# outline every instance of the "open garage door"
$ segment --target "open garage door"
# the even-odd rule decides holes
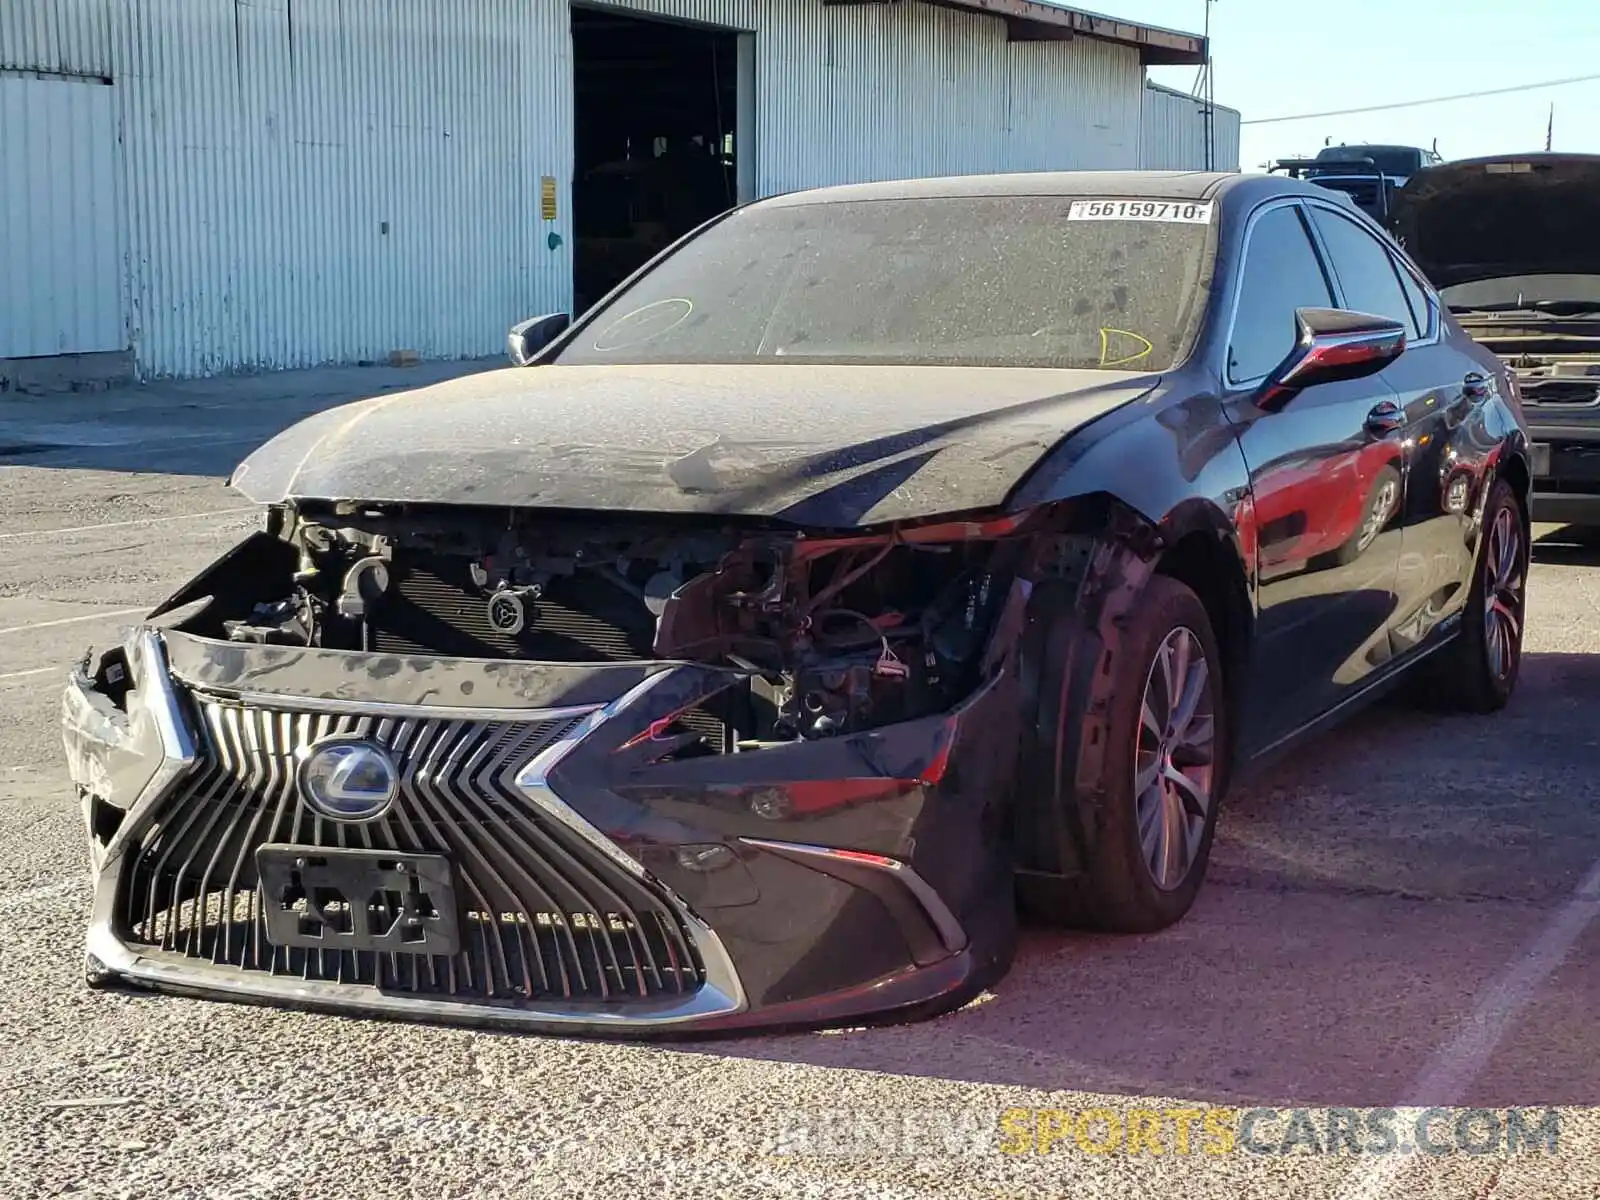
[[[750,49],[737,32],[631,16],[617,11],[574,7],[572,16],[575,97],[574,264],[575,310],[581,313],[661,249],[706,220],[735,205],[740,192],[736,151],[741,75],[748,93],[750,72],[740,70],[740,57]]]

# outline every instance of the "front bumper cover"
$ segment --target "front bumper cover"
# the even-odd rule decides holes
[[[1600,407],[1555,414],[1544,408],[1528,407],[1528,436],[1534,451],[1532,513],[1536,521],[1584,526],[1600,525]]]
[[[367,1015],[605,1035],[662,1036],[810,1026],[919,1015],[963,1004],[1006,970],[1015,940],[1015,918],[1003,812],[1012,761],[992,731],[1015,719],[1015,688],[1003,671],[955,712],[834,740],[677,761],[653,756],[652,734],[665,720],[728,684],[727,673],[693,664],[635,663],[597,666],[452,659],[232,644],[145,626],[132,634],[123,652],[132,687],[120,704],[85,669],[75,673],[64,696],[63,724],[69,767],[83,799],[97,889],[87,947],[89,977],[183,993]],[[278,827],[342,846],[351,835],[303,820],[275,763],[304,752],[305,732],[340,722],[392,736],[419,723],[469,730],[561,726],[485,807],[428,792],[429,811],[480,822],[459,838],[424,837],[395,851],[469,850],[463,870],[503,881],[510,875],[491,843],[518,840],[536,822],[556,831],[545,844],[590,854],[583,877],[659,904],[696,961],[692,986],[631,996],[480,987],[472,994],[419,994],[388,975],[296,968],[280,954],[224,953],[213,911],[221,881],[250,893],[249,849]],[[154,914],[158,880],[192,928],[156,937],[141,919]],[[242,937],[259,939],[260,897],[246,903]],[[264,798],[251,818],[237,807],[275,787],[281,821]],[[229,789],[217,790],[218,763],[236,763]],[[450,777],[436,773],[428,787],[449,789]],[[509,803],[524,825],[506,824]]]

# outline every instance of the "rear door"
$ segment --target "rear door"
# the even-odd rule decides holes
[[[1393,516],[1401,544],[1396,590],[1397,606],[1391,629],[1398,654],[1420,644],[1439,623],[1461,607],[1471,566],[1467,502],[1473,491],[1470,465],[1456,462],[1457,431],[1472,413],[1474,394],[1493,384],[1476,362],[1440,336],[1440,317],[1427,292],[1402,263],[1388,238],[1329,205],[1313,204],[1311,215],[1346,308],[1396,319],[1408,328],[1408,349],[1381,376],[1397,393],[1405,419],[1404,426],[1385,438],[1372,440],[1362,464],[1360,487],[1373,487],[1376,474],[1397,465],[1405,477],[1404,495]]]
[[[1257,209],[1248,220],[1224,374],[1229,410],[1249,467],[1258,531],[1258,620],[1245,729],[1251,731],[1246,753],[1263,751],[1358,693],[1389,660],[1388,629],[1395,610],[1399,538],[1388,536],[1385,520],[1372,521],[1374,489],[1357,486],[1374,440],[1368,428],[1372,413],[1397,406],[1393,390],[1380,377],[1322,385],[1298,393],[1279,411],[1265,412],[1253,402],[1265,377],[1289,355],[1297,339],[1296,309],[1337,307],[1335,287],[1308,226],[1309,216],[1297,200],[1278,200]],[[1396,506],[1403,485],[1397,469],[1384,477]]]

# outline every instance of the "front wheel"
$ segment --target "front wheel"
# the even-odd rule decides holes
[[[1032,904],[1035,915],[1054,923],[1109,932],[1148,933],[1176,924],[1191,908],[1205,876],[1226,772],[1227,718],[1218,648],[1205,607],[1192,590],[1176,580],[1154,575],[1128,615],[1122,644],[1111,655],[1110,699],[1103,731],[1107,741],[1095,792],[1093,848],[1083,873],[1051,893],[1046,904]],[[1072,762],[1102,730],[1081,717],[1075,721],[1063,708],[1056,736],[1060,758]],[[1034,797],[1036,802],[1081,803],[1079,796]]]

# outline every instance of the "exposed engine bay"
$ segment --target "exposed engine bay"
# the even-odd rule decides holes
[[[837,537],[773,528],[511,512],[388,509],[343,504],[318,510],[273,509],[268,528],[286,569],[281,593],[213,603],[181,626],[189,631],[232,641],[391,653],[554,662],[683,661],[728,668],[731,686],[663,731],[680,756],[731,753],[776,743],[836,736],[947,710],[978,686],[985,647],[1032,543],[1010,519],[983,526],[964,522]]]
[[[1462,315],[1460,319],[1464,330],[1484,347],[1494,352],[1514,372],[1523,400],[1534,405],[1583,405],[1600,403],[1600,341],[1590,332],[1595,322],[1551,318],[1542,322]]]
[[[1590,355],[1575,354],[1502,353],[1502,358],[1516,375],[1518,386],[1524,400],[1534,405],[1589,405],[1600,403],[1600,354]]]

